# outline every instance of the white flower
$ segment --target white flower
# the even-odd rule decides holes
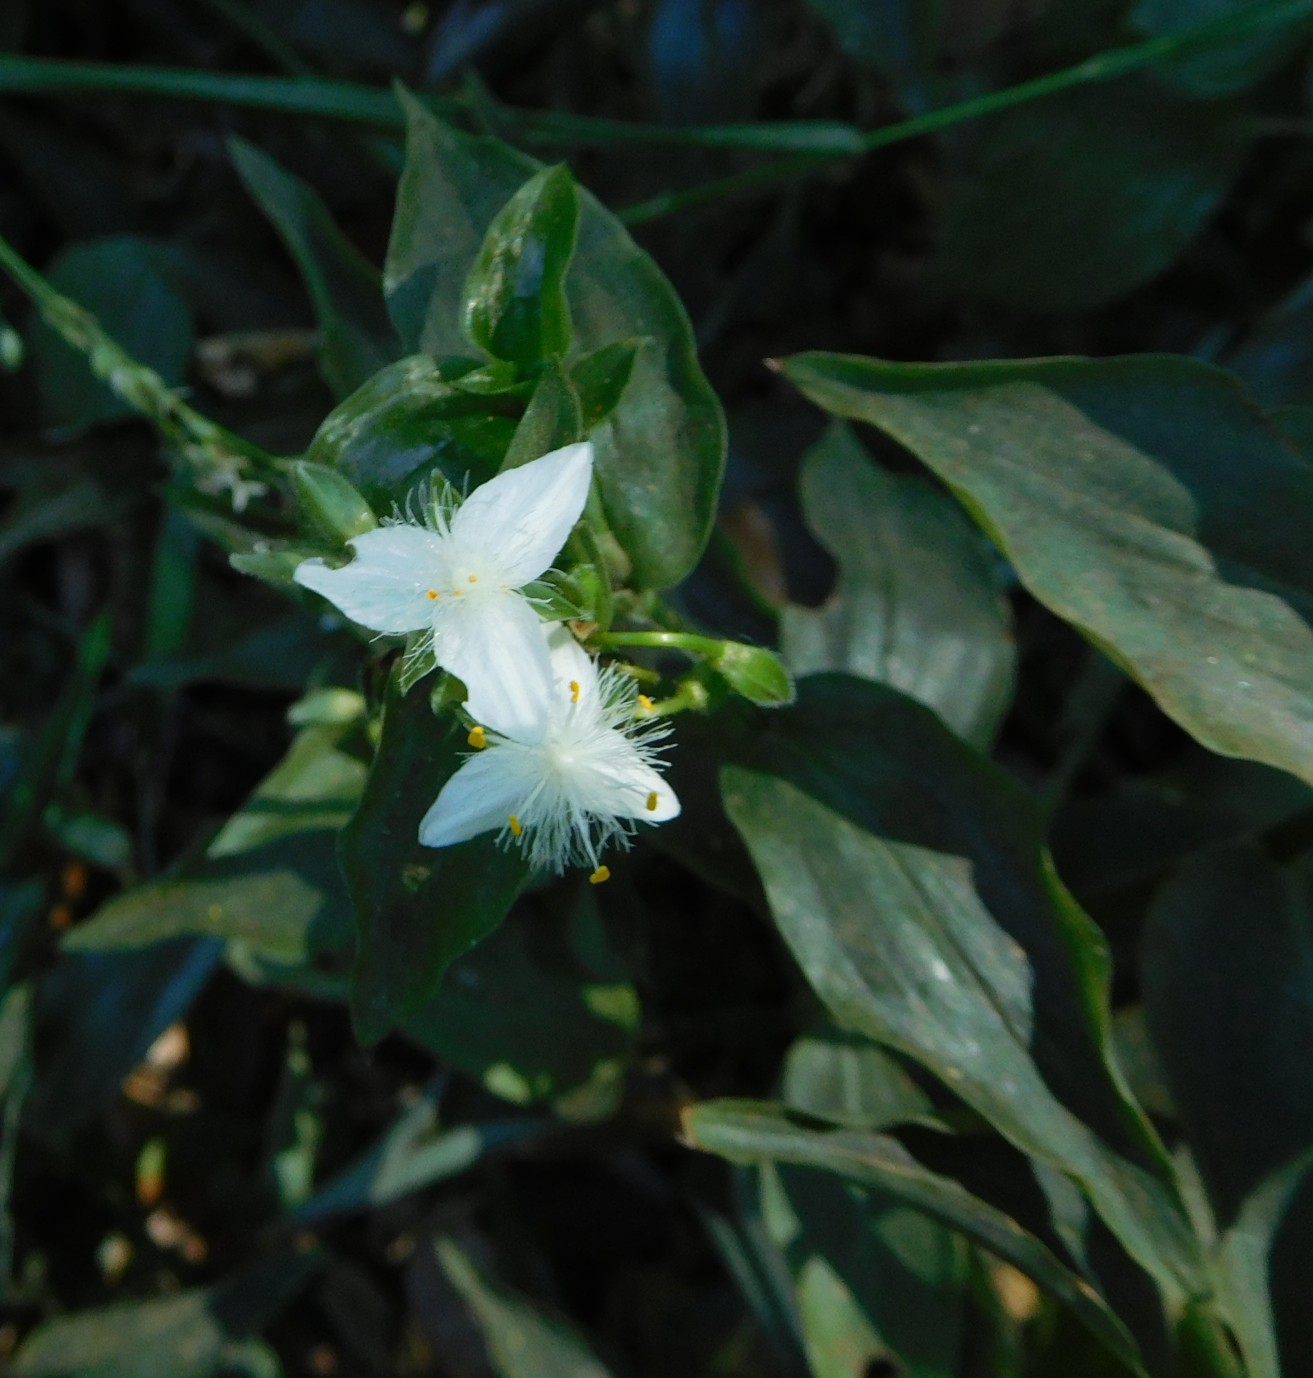
[[[466,684],[470,715],[507,733],[531,731],[550,692],[551,670],[537,612],[519,589],[547,570],[582,513],[591,481],[593,450],[590,442],[567,446],[485,482],[455,509],[433,501],[424,502],[423,521],[395,519],[350,540],[355,559],[336,569],[315,558],[302,562],[295,571],[295,581],[323,595],[353,621],[376,631],[393,634],[428,633],[437,663]]]
[[[493,829],[522,844],[533,867],[561,872],[570,864],[588,864],[595,882],[606,879],[610,871],[599,862],[603,850],[614,840],[627,847],[638,820],[656,824],[678,816],[680,803],[655,767],[669,724],[643,717],[633,680],[615,668],[600,669],[564,627],[543,626],[540,631],[550,655],[554,683],[531,730],[509,729],[494,721],[486,724],[500,735],[488,736],[481,725],[471,733],[471,744],[487,744],[470,756],[445,785],[419,825],[419,842],[430,847],[449,846]]]

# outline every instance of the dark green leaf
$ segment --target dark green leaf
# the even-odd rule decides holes
[[[382,301],[379,273],[346,238],[315,191],[255,147],[237,138],[229,144],[235,166],[249,192],[272,222],[298,267],[314,305],[319,328],[319,363],[326,382],[338,398],[346,397],[400,352]]]
[[[1079,1181],[1132,1256],[1159,1278],[1193,1281],[1196,1266],[1187,1228],[1152,1133],[1110,1067],[1106,1005],[1107,959],[1100,935],[1056,881],[1043,850],[1036,811],[1018,788],[968,750],[928,711],[882,686],[827,675],[803,682],[798,707],[772,718],[749,755],[760,769],[727,768],[723,774],[726,809],[754,857],[777,925],[812,985],[837,1022],[920,1061],[1025,1152]]]
[[[921,1378],[953,1378],[962,1334],[967,1260],[963,1240],[937,1220],[907,1208],[897,1195],[857,1187],[836,1177],[796,1167],[767,1164],[760,1169],[764,1216],[776,1245],[783,1250],[794,1278],[802,1328],[814,1378],[848,1378],[884,1364]]]
[[[574,252],[579,220],[579,195],[569,169],[562,164],[536,172],[493,218],[465,283],[464,330],[471,342],[495,357],[529,368],[547,358],[560,358],[569,350],[571,339],[570,311],[564,284]]]
[[[223,945],[212,939],[179,938],[136,951],[64,955],[42,980],[37,995],[37,1078],[26,1112],[29,1121],[40,1133],[56,1135],[89,1119],[146,1052],[153,1040],[169,1025],[184,1014],[221,958]]]
[[[87,309],[132,357],[156,372],[170,387],[182,385],[192,344],[192,314],[171,283],[161,246],[140,238],[125,236],[74,245],[54,261],[46,275],[51,286]],[[48,426],[80,430],[93,423],[133,415],[133,409],[93,375],[86,357],[56,336],[50,328],[39,322],[31,333],[42,414]]]
[[[966,740],[983,745],[991,741],[1012,696],[1016,657],[1008,611],[982,541],[950,499],[924,482],[890,475],[872,461],[847,426],[835,424],[803,460],[801,498],[809,527],[839,564],[839,579],[827,603],[816,610],[788,604],[780,613],[780,642],[783,656],[795,674],[842,671],[892,685],[929,706]]]
[[[640,1019],[637,993],[621,971],[591,972],[569,948],[561,922],[554,916],[536,914],[507,923],[451,966],[441,987],[425,1007],[405,1023],[406,1033],[496,1094],[518,1105],[551,1099],[570,1114],[572,1103],[612,1110],[625,1068],[632,1054]]]
[[[307,452],[306,459],[339,470],[377,512],[388,514],[418,483],[435,473],[460,488],[470,479],[476,485],[497,473],[524,407],[517,399],[480,396],[447,380],[441,367],[425,356],[415,356],[387,366],[326,417]]]
[[[1143,986],[1149,1027],[1181,1117],[1223,1225],[1231,1224],[1246,1198],[1269,1176],[1313,1143],[1313,1062],[1304,1053],[1313,1043],[1313,890],[1307,877],[1283,871],[1253,845],[1236,845],[1202,853],[1184,862],[1154,900],[1145,936]]]
[[[785,372],[812,400],[833,412],[880,426],[943,477],[1001,547],[1030,591],[1121,663],[1178,722],[1212,750],[1274,764],[1313,782],[1313,549],[1313,469],[1261,421],[1232,377],[1191,359],[1166,357],[915,366],[818,353],[787,362]]]
[[[468,1256],[449,1238],[439,1238],[434,1245],[443,1272],[469,1308],[481,1330],[491,1365],[500,1378],[610,1378],[609,1372],[594,1355],[582,1337],[564,1322],[544,1313],[526,1299],[492,1283],[480,1273]]]
[[[402,696],[395,678],[389,684],[380,743],[359,808],[340,838],[340,857],[357,914],[358,944],[351,1000],[353,1021],[362,1042],[375,1043],[399,1022],[421,1010],[437,988],[449,965],[500,925],[528,875],[520,853],[501,849],[489,835],[450,848],[428,849],[418,845],[419,821],[459,762],[467,733],[450,719],[436,719],[424,695]]]
[[[281,1310],[321,1262],[317,1255],[304,1254],[270,1258],[211,1287],[148,1301],[120,1303],[56,1318],[41,1325],[28,1337],[9,1369],[14,1378],[137,1378],[150,1373],[172,1378],[206,1378],[227,1371],[237,1342],[258,1332]]]
[[[959,181],[946,211],[940,271],[955,290],[1003,304],[1049,311],[1089,310],[1128,292],[1172,265],[1217,208],[1238,170],[1248,142],[1245,122],[1226,106],[1189,101],[1144,77],[1066,91],[993,117],[968,175]]]
[[[1245,89],[1265,77],[1273,67],[1290,56],[1308,33],[1308,20],[1243,36],[1159,67],[1164,77],[1185,91],[1202,96],[1222,95]],[[1252,7],[1253,0],[1139,0],[1129,16],[1136,29],[1145,36],[1156,37],[1175,33]]]
[[[324,1186],[294,1212],[296,1220],[303,1223],[386,1204],[472,1168],[497,1149],[541,1133],[551,1123],[538,1120],[511,1120],[462,1125],[438,1131],[435,1101],[427,1097],[405,1110],[378,1143]]]
[[[580,439],[583,431],[579,398],[570,379],[564,374],[557,360],[547,360],[539,374],[531,397],[506,454],[504,465],[506,469],[515,468]]]
[[[590,431],[614,411],[632,375],[642,340],[624,340],[600,347],[574,361],[570,371],[570,379],[579,398],[584,432]]]
[[[820,1131],[799,1126],[776,1108],[755,1102],[726,1100],[691,1106],[684,1113],[684,1137],[693,1146],[744,1163],[788,1163],[833,1173],[869,1188],[883,1191],[964,1235],[1021,1270],[1072,1310],[1087,1328],[1136,1372],[1141,1372],[1133,1340],[1106,1304],[1087,1283],[1058,1260],[1046,1246],[1006,1214],[969,1193],[958,1182],[922,1169],[894,1138],[857,1131],[841,1130]]]
[[[630,379],[612,413],[591,432],[597,448],[597,469],[608,521],[633,563],[636,584],[663,588],[680,580],[694,566],[710,534],[724,461],[725,431],[721,407],[700,370],[689,322],[670,284],[609,211],[583,191],[577,255],[566,286],[577,351],[586,356],[602,347],[644,336]],[[410,133],[385,276],[385,287],[393,320],[406,345],[439,356],[460,353],[461,285],[495,213],[540,165],[492,138],[471,138],[447,127],[414,100],[406,99]]]

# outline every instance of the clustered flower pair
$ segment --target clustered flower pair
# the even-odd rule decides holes
[[[647,715],[632,678],[613,667],[600,667],[563,624],[544,622],[523,588],[548,570],[583,511],[592,477],[593,446],[586,442],[565,447],[487,481],[462,502],[425,496],[419,516],[397,517],[349,541],[355,557],[340,568],[309,558],[294,571],[297,582],[324,596],[353,621],[383,634],[419,634],[438,664],[466,685],[472,753],[444,786],[419,826],[422,845],[444,847],[496,829],[505,843],[523,844],[531,866],[562,872],[569,864],[588,864],[595,882],[610,875],[600,856],[611,841],[627,844],[636,820],[657,823],[676,817],[681,805],[656,768],[666,726]]]

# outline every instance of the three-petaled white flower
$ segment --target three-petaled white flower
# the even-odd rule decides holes
[[[315,558],[304,561],[295,569],[295,581],[323,595],[353,621],[378,632],[396,634],[420,632],[429,636],[437,663],[466,684],[469,714],[510,737],[531,736],[539,728],[552,688],[552,672],[538,614],[521,589],[548,569],[583,511],[591,479],[594,447],[585,441],[559,449],[485,482],[458,506],[427,500],[420,521],[397,518],[350,540],[355,559],[336,569]]]
[[[610,874],[599,858],[607,845],[616,841],[627,847],[639,820],[657,824],[679,815],[680,802],[655,768],[668,724],[644,716],[633,680],[617,668],[600,668],[563,626],[541,626],[539,635],[551,660],[552,690],[538,705],[538,717],[528,729],[490,720],[485,725],[499,735],[486,735],[482,724],[471,733],[471,744],[487,743],[468,758],[445,785],[421,822],[418,839],[424,846],[449,846],[493,829],[523,844],[531,866],[562,872],[569,864],[589,864],[594,882]]]

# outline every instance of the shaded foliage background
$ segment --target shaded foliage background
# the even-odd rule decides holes
[[[1309,1141],[1308,785],[1277,768],[1211,755],[1031,592],[1040,584],[987,493],[972,492],[1013,563],[983,543],[908,451],[960,492],[951,462],[911,422],[840,400],[824,364],[789,370],[808,397],[884,429],[840,430],[762,361],[822,348],[903,362],[1171,352],[1226,366],[1302,445],[1313,391],[1313,144],[1307,16],[1294,4],[1278,25],[863,154],[858,135],[1250,7],[1221,0],[809,0],[459,0],[446,8],[362,0],[11,0],[0,16],[0,232],[201,411],[278,455],[303,452],[336,400],[401,352],[378,295],[404,146],[393,77],[459,124],[556,161],[624,218],[676,287],[729,424],[727,479],[707,556],[673,601],[714,634],[779,645],[798,674],[845,670],[904,690],[1015,777],[1006,781],[901,698],[883,710],[887,736],[843,738],[845,689],[818,679],[781,735],[802,764],[782,781],[741,750],[725,799],[763,878],[713,800],[726,740],[760,730],[740,704],[718,719],[680,718],[674,778],[688,812],[603,888],[534,893],[401,1030],[362,1052],[342,998],[353,923],[333,844],[356,805],[367,755],[357,643],[339,626],[236,573],[225,560],[226,501],[182,490],[153,433],[5,286],[0,458],[0,783],[7,805],[0,834],[0,1089],[0,1362],[53,1317],[123,1303],[27,1342],[17,1373],[578,1374],[1117,1374],[1122,1362],[1029,1285],[979,1219],[965,1245],[941,1183],[956,1178],[1045,1237],[1113,1258],[1057,1182],[1023,1172],[1021,1152],[984,1133],[980,1100],[827,1025],[774,887],[806,874],[851,896],[885,875],[871,858],[827,855],[838,817],[901,804],[827,799],[809,852],[793,828],[752,846],[828,747],[898,781],[932,769],[985,817],[1024,820],[991,847],[1027,858],[1018,914],[1039,903],[1038,839],[1112,948],[1114,1039],[1139,1099],[1173,1145],[1183,1125],[1224,1226]],[[794,1121],[685,1124],[684,1135],[725,1153],[770,1140],[780,1167],[735,1169],[679,1144],[680,1109],[720,1097],[779,1099],[818,1120],[900,1131],[862,1186],[798,1172],[816,1150]],[[1306,1190],[1276,1245],[1277,1302],[1308,1291]],[[1157,1372],[1141,1275],[1107,1262],[1104,1282]],[[884,1194],[906,1148],[925,1170],[923,1215]],[[1289,972],[1299,973],[1275,1047],[1253,1032]],[[1280,1333],[1288,1374],[1310,1371],[1306,1316]],[[78,944],[78,924],[94,912],[119,924],[116,945]],[[1069,996],[1056,1000],[1049,1081],[1060,1084]],[[1208,1336],[1172,1372],[1227,1373]],[[1115,1118],[1098,1077],[1079,1078],[1089,1122]],[[84,90],[44,59],[115,65]],[[1168,416],[1186,385],[1173,375],[1143,404]],[[1294,550],[1308,532],[1269,531],[1253,516],[1255,542]],[[241,74],[300,78],[297,87],[242,88]],[[1011,1260],[1062,1295],[1062,1270]]]

